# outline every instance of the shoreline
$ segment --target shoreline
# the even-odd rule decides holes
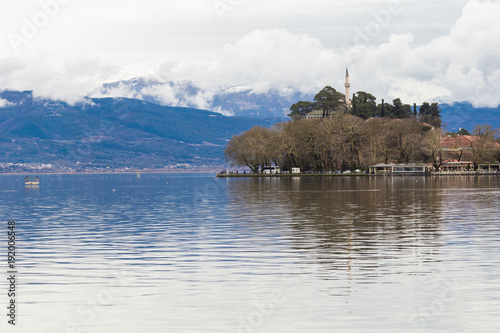
[[[34,172],[10,172],[4,173],[0,172],[0,176],[5,175],[29,176],[38,175],[102,175],[125,174],[200,174],[204,173],[215,174],[216,178],[279,178],[304,177],[363,177],[374,176],[378,177],[383,176],[464,176],[477,176],[486,175],[490,176],[495,175],[500,176],[500,173],[496,172],[480,172],[456,173],[452,172],[448,173],[417,173],[395,174],[379,174],[357,173],[344,174],[326,173],[318,173],[306,174],[302,173],[298,174],[254,174],[250,173],[244,174],[221,174],[213,170],[199,171],[201,170],[183,171],[147,170],[149,171],[120,171],[110,172],[100,171],[92,172],[88,171],[76,172],[42,172],[38,173]]]
[[[3,175],[63,175],[75,175],[98,174],[138,174],[136,173],[145,174],[188,174],[211,173],[216,173],[218,172],[213,170],[201,171],[181,171],[149,170],[147,171],[123,171],[117,172],[119,171],[111,172],[100,171],[92,172],[88,171],[76,172],[38,172],[40,173],[34,172],[5,172],[7,173],[0,172],[0,176]]]
[[[371,177],[369,176],[379,177],[383,176],[388,177],[420,176],[493,176],[500,176],[500,173],[481,173],[469,173],[465,174],[457,173],[418,173],[396,174],[369,174],[365,173],[339,174],[274,174],[276,175],[268,174],[216,174],[217,178],[279,178],[306,177]]]
[[[341,176],[348,177],[360,177],[371,176],[368,174],[312,174],[306,174],[300,173],[302,174],[217,174],[216,177],[221,178],[251,178],[255,177],[266,178],[273,177],[277,178],[298,177],[337,177]]]

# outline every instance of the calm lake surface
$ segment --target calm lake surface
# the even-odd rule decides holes
[[[2,223],[2,276],[6,276],[7,220],[17,221],[18,293],[18,324],[15,329],[7,325],[7,281],[1,278],[1,332],[323,332],[500,332],[500,180],[499,176],[386,177],[264,178],[216,179],[213,174],[145,174],[121,175],[42,175],[40,188],[25,188],[23,175],[0,175],[0,219]]]

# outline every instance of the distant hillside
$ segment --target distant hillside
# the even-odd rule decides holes
[[[200,100],[204,100],[207,104],[205,108],[217,112],[226,112],[234,115],[260,118],[277,117],[285,119],[285,115],[289,113],[290,106],[300,100],[312,101],[315,94],[304,94],[298,91],[291,91],[287,94],[282,94],[276,91],[271,91],[264,93],[253,93],[250,89],[243,87],[234,87],[220,88],[213,96],[202,90],[193,83],[188,81],[179,83],[169,82],[161,82],[139,78],[106,84],[100,90],[94,93],[104,95],[120,93],[126,93],[140,99],[157,104],[172,105],[168,100],[175,100],[174,104],[192,107],[196,107]],[[475,108],[469,103],[440,104],[443,117],[443,124],[450,130],[457,131],[460,127],[472,130],[476,124],[490,124],[494,127],[500,127],[500,108]]]
[[[263,118],[264,115],[272,116],[286,109],[302,97],[298,92],[285,98],[277,93],[253,94],[244,89],[233,89],[214,97],[214,104],[237,110],[236,114],[247,114],[253,117],[227,117],[218,113],[189,108],[163,106],[138,99],[116,98],[93,98],[74,106],[45,99],[35,99],[30,92],[6,91],[0,92],[0,163],[50,163],[81,168],[88,167],[145,167],[162,168],[166,165],[185,163],[193,165],[219,165],[223,163],[223,150],[229,138],[254,126],[269,126],[286,118],[281,117]],[[495,128],[500,127],[500,108],[475,108],[466,102],[440,105],[444,124],[449,131],[455,131],[462,127],[471,131],[478,124],[489,124]],[[186,85],[186,94],[199,94],[198,87]],[[148,82],[137,80],[137,88],[144,88]],[[111,85],[105,89],[112,89]]]
[[[238,116],[268,118],[276,117],[285,119],[289,112],[290,106],[300,100],[312,100],[315,94],[306,94],[296,91],[285,94],[273,90],[263,93],[254,93],[250,88],[238,86],[220,88],[214,93],[204,91],[191,82],[161,82],[139,78],[104,84],[100,90],[94,92],[93,95],[113,96],[121,93],[121,96],[130,96],[156,104],[167,105],[180,105],[189,107],[200,108],[204,104],[203,108],[211,111]]]
[[[150,167],[161,168],[168,164],[187,163],[194,165],[219,165],[223,163],[223,148],[231,137],[256,125],[269,126],[278,120],[237,117],[227,117],[217,113],[194,109],[167,107],[138,100],[119,98],[90,99],[86,102],[71,106],[66,103],[35,99],[30,92],[0,91],[0,99],[8,101],[7,106],[0,109],[0,163],[12,162],[19,163],[37,162],[64,165],[102,167]]]
[[[459,103],[455,103],[451,105],[445,104],[440,104],[440,108],[442,112],[443,125],[445,126],[447,131],[455,131],[460,128],[464,128],[470,131],[472,131],[477,124],[485,124],[490,125],[494,128],[500,127],[500,107],[494,108],[474,108],[469,102],[461,102]]]

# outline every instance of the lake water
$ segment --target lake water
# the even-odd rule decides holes
[[[23,176],[0,175],[0,219],[2,223],[2,246],[7,253],[7,220],[17,221],[18,292],[17,325],[14,329],[7,324],[7,281],[0,279],[1,332],[325,332],[500,332],[500,180],[499,176],[401,177],[261,178],[216,179],[213,174],[142,174],[140,178],[135,175],[42,175],[40,188],[25,188]],[[4,277],[7,273],[6,253],[1,257]]]

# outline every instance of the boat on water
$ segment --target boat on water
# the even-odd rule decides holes
[[[25,184],[26,186],[39,185],[39,180],[38,176],[37,176],[32,179],[30,179],[27,175],[25,178]]]

